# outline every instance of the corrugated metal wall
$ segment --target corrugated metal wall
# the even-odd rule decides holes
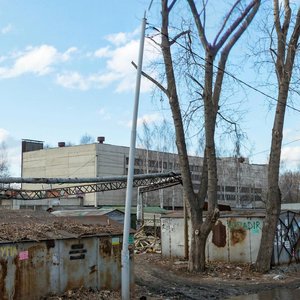
[[[0,300],[34,300],[51,293],[62,293],[70,289],[82,287],[98,289],[104,289],[119,290],[121,285],[121,259],[122,237],[118,236],[111,237],[106,236],[102,237],[85,237],[81,239],[68,239],[37,242],[0,243]],[[132,275],[131,282],[133,286],[134,279]]]

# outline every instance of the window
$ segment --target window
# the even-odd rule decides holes
[[[225,189],[226,192],[235,192],[235,186],[226,186]]]

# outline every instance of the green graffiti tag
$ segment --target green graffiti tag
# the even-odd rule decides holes
[[[232,229],[243,228],[252,232],[252,233],[256,233],[260,232],[262,228],[262,224],[261,221],[235,221],[229,220],[228,222],[228,226],[232,231]]]

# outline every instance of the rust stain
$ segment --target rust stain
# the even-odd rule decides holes
[[[47,250],[51,249],[49,248],[54,248],[55,246],[55,240],[47,240],[46,243]]]
[[[226,243],[226,226],[222,224],[223,223],[219,220],[214,226],[212,230],[212,240],[213,244],[214,244],[218,247],[225,247]]]
[[[4,295],[5,298],[6,290],[5,281],[7,274],[7,261],[2,259],[0,261],[1,268],[0,277],[0,295]]]
[[[238,228],[232,228],[230,232],[231,232],[231,244],[234,245],[240,243],[242,243],[245,239],[247,234],[246,230],[242,227]]]
[[[93,273],[97,272],[97,270],[96,265],[94,265],[90,267],[90,271],[89,274],[93,274]]]
[[[106,270],[101,272],[100,274],[101,282],[101,289],[111,289],[112,285],[112,276],[111,271],[108,267]]]
[[[111,240],[109,239],[102,239],[100,245],[100,255],[104,258],[110,257],[111,256],[112,248]]]
[[[114,261],[117,262],[121,261],[121,249],[120,245],[115,245],[112,247],[113,253]]]
[[[66,291],[71,290],[75,288],[79,288],[84,286],[84,278],[81,278],[77,280],[73,279],[68,281],[66,287],[65,291],[66,289]]]
[[[14,299],[34,299],[43,291],[45,286],[49,285],[50,281],[50,275],[47,268],[47,264],[44,252],[46,248],[44,244],[42,245],[35,245],[28,247],[29,257],[27,260],[20,260],[17,255],[14,259],[14,264],[16,268],[14,280],[14,284],[15,290]],[[44,269],[44,272],[40,271]]]
[[[21,283],[21,274],[19,262],[18,256],[17,255],[14,259],[14,263],[16,268],[14,282],[15,293],[14,295],[15,299],[19,299],[21,295],[20,291]]]

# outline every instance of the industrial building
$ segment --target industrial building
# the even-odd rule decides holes
[[[129,147],[106,144],[104,137],[98,137],[98,143],[70,146],[62,142],[58,143],[58,147],[44,149],[43,142],[28,140],[22,140],[22,178],[85,178],[128,175]],[[218,158],[218,200],[234,207],[261,207],[263,194],[267,184],[267,165],[255,164],[250,164],[248,159],[242,158],[230,157],[228,158]],[[136,149],[134,174],[158,173],[171,171],[176,172],[180,170],[178,156],[177,154],[141,149]],[[183,204],[182,186],[178,185],[166,189],[147,193],[143,196],[144,206],[158,206],[166,208],[181,208]],[[87,206],[92,205],[102,206],[107,205],[124,205],[126,190],[121,190],[87,194],[78,196],[83,197],[83,204]],[[203,158],[196,156],[190,156],[189,160],[195,191],[199,188]],[[39,185],[23,184],[22,189],[41,188],[45,189],[58,187],[58,185]],[[137,189],[135,189],[133,202],[135,206],[137,199]]]

